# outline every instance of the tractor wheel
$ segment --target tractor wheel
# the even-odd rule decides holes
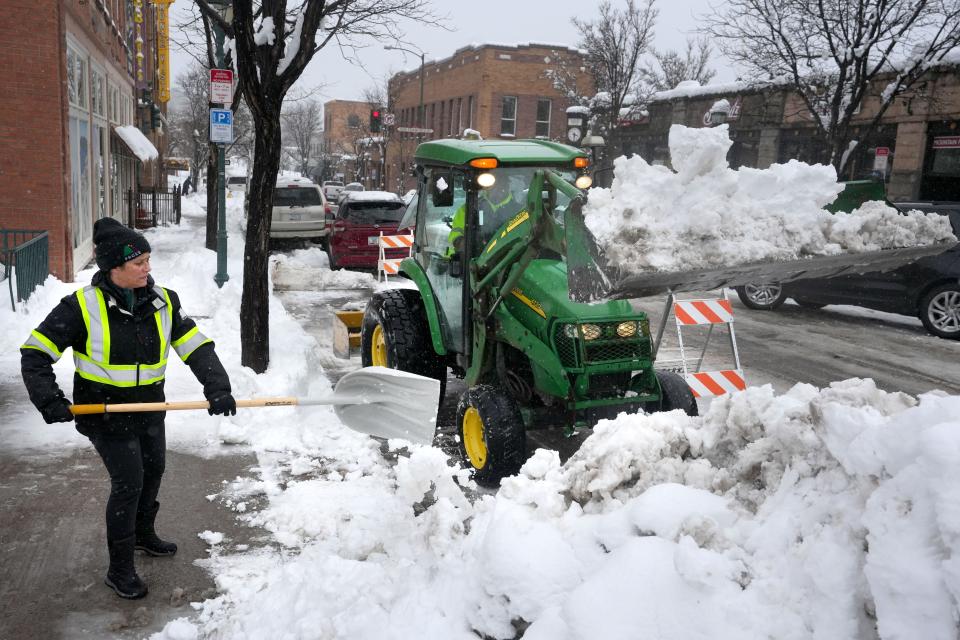
[[[698,416],[698,406],[692,392],[683,377],[675,373],[657,370],[656,375],[661,391],[661,400],[647,403],[646,408],[647,413],[658,412],[664,412],[678,409],[683,410],[688,416]]]
[[[919,316],[925,327],[929,332],[936,336],[947,339],[960,339],[960,287],[954,283],[948,283],[933,288],[925,294],[920,304]]]
[[[440,380],[440,400],[443,398],[446,380],[446,366],[442,358],[434,350],[424,307],[419,291],[411,289],[391,289],[374,294],[366,308],[361,328],[361,357],[363,366],[384,366]]]
[[[504,390],[492,385],[479,385],[464,392],[459,401],[457,411],[457,421],[461,455],[466,465],[473,470],[474,481],[483,486],[496,487],[502,478],[517,474],[526,458],[525,428],[518,406],[510,395]]]
[[[754,310],[774,310],[781,306],[787,297],[781,285],[777,283],[762,283],[760,284],[749,284],[735,289],[742,303],[747,307]]]

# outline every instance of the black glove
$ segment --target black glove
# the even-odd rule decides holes
[[[209,404],[208,415],[236,415],[236,401],[230,393],[222,393],[208,399]]]
[[[71,405],[62,395],[47,403],[47,404],[40,409],[41,414],[47,424],[70,422],[74,421],[74,416],[70,409]]]

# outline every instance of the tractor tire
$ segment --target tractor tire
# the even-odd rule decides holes
[[[760,284],[751,284],[735,288],[736,291],[742,303],[749,309],[757,310],[772,311],[778,308],[783,304],[787,297],[781,285],[777,283],[762,283]]]
[[[505,390],[493,385],[479,385],[469,389],[461,395],[457,409],[457,424],[460,452],[466,467],[472,469],[474,481],[483,486],[497,488],[502,478],[517,474],[526,459],[525,427],[518,405]]]
[[[656,375],[661,391],[661,400],[647,403],[645,408],[648,413],[672,411],[678,409],[683,410],[688,416],[698,416],[698,408],[695,397],[683,377],[675,373],[657,370]]]
[[[809,300],[801,298],[793,298],[797,305],[803,308],[808,309],[816,310],[821,309],[826,306],[826,303],[822,303]]]
[[[425,309],[419,291],[411,289],[393,289],[379,292],[373,295],[365,310],[361,328],[361,358],[363,366],[384,366],[440,380],[440,401],[444,396],[447,370],[443,358],[434,351]]]
[[[948,283],[934,287],[924,295],[921,301],[918,315],[926,329],[933,335],[946,339],[960,339],[960,286],[954,283]]]

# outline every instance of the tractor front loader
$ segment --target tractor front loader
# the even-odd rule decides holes
[[[703,289],[767,280],[783,281],[852,269],[876,269],[878,258],[836,256],[817,262],[771,264],[630,279],[606,264],[581,216],[589,181],[587,156],[579,149],[541,140],[501,141],[442,140],[420,144],[415,155],[419,189],[399,227],[416,229],[413,255],[401,263],[402,272],[416,284],[416,289],[385,290],[374,295],[365,311],[361,333],[362,364],[392,367],[441,380],[441,396],[448,369],[465,380],[468,388],[459,399],[456,417],[461,453],[478,483],[495,486],[501,478],[516,473],[526,458],[526,430],[544,427],[564,427],[569,434],[624,411],[658,411],[679,409],[695,416],[698,407],[685,381],[677,374],[655,371],[649,320],[644,313],[635,311],[626,299],[673,291]],[[898,264],[916,258],[917,250],[904,250],[894,257],[883,251],[883,259]]]

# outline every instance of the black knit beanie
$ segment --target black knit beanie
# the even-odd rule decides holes
[[[143,235],[122,225],[118,220],[111,218],[103,218],[96,221],[93,228],[93,239],[95,246],[95,254],[98,267],[105,272],[120,266],[146,252],[151,252],[149,243]]]

